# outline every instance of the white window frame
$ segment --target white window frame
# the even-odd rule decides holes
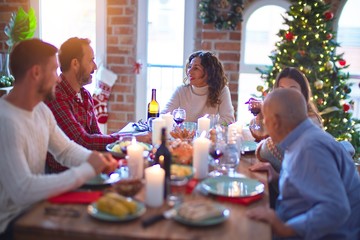
[[[184,45],[184,51],[183,56],[184,62],[194,50],[195,36],[196,12],[197,6],[197,1],[192,1],[186,0],[185,2]],[[143,60],[143,61],[147,59],[147,17],[148,1],[146,0],[140,0],[138,1],[137,32],[137,60]],[[150,99],[146,99],[147,93],[147,74],[146,63],[142,61],[142,69],[136,77],[136,94],[135,107],[136,105],[135,119],[146,119],[146,115],[147,103]]]
[[[246,49],[246,29],[247,23],[251,15],[258,9],[265,6],[271,5],[275,5],[283,8],[288,9],[291,5],[288,1],[284,0],[269,0],[265,1],[255,1],[245,8],[243,12],[242,32],[241,45],[241,49]],[[241,53],[240,56],[240,74],[243,73],[260,73],[256,70],[256,66],[261,68],[266,66],[264,65],[256,64],[246,64],[244,60],[245,56],[245,54]],[[269,54],[270,56],[270,51]]]
[[[106,1],[102,0],[96,0],[96,50],[95,55],[96,59],[95,61],[99,67],[102,63],[105,67],[106,65],[106,54],[107,56],[106,49],[106,18],[107,14],[106,9]],[[40,17],[40,5],[39,0],[30,0],[30,5],[35,11],[36,17],[39,21]],[[37,28],[34,36],[38,38],[40,37],[41,33],[41,27],[38,22],[38,26]],[[66,14],[63,16],[66,17]]]

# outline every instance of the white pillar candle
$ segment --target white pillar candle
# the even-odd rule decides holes
[[[202,136],[201,136],[193,141],[193,165],[195,172],[194,177],[197,179],[203,179],[207,177],[208,173],[208,162],[209,150],[211,141],[208,139]]]
[[[173,115],[171,113],[167,113],[165,114],[161,114],[161,117],[164,121],[165,119],[165,124],[168,138],[170,138],[170,132],[172,131],[173,127]]]
[[[154,147],[161,144],[161,130],[164,126],[165,128],[165,120],[159,117],[160,118],[155,118],[152,122],[152,143]]]
[[[131,177],[142,178],[143,178],[144,165],[143,154],[144,148],[139,144],[135,141],[134,141],[129,145],[127,146],[128,164],[129,169]]]
[[[145,201],[146,205],[150,206],[151,207],[158,207],[162,206],[164,199],[164,189],[165,173],[164,169],[161,168],[159,164],[146,168],[145,171],[145,181],[146,179],[145,188]]]
[[[198,128],[198,133],[200,134],[204,131],[206,131],[207,134],[210,128],[210,119],[206,117],[202,117],[200,118],[199,118],[197,122]]]

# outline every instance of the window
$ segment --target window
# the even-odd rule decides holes
[[[337,49],[337,53],[344,53],[343,57],[350,66],[344,70],[350,72],[350,78],[349,80],[352,84],[353,82],[352,91],[350,95],[355,102],[354,109],[354,117],[360,118],[360,86],[359,88],[360,80],[360,16],[358,13],[358,9],[360,9],[360,2],[357,0],[347,0],[341,12],[338,23],[337,38],[337,42],[341,45]]]
[[[282,15],[284,15],[289,6],[288,1],[277,0],[279,1],[258,1],[250,5],[245,9],[243,18],[244,20],[242,28],[243,32],[242,39],[239,82],[239,90],[237,120],[242,122],[245,124],[249,123],[253,116],[247,109],[244,103],[255,94],[259,94],[256,90],[256,86],[264,84],[256,67],[262,67],[273,64],[268,56],[276,49],[275,44],[279,39],[277,34],[281,28],[284,28]]]
[[[146,119],[147,104],[151,98],[151,88],[157,89],[157,100],[160,106],[160,111],[166,104],[177,87],[181,85],[184,75],[184,65],[187,58],[193,50],[194,34],[194,28],[196,16],[196,1],[176,0],[151,0],[147,1],[139,1],[138,24],[138,33],[137,52],[138,61],[143,63],[141,71],[137,78],[136,99],[136,119]]]
[[[96,63],[99,65],[104,62],[105,56],[105,7],[106,1],[90,0],[58,0],[54,1],[38,0],[31,0],[31,5],[39,15],[37,17],[38,23],[37,36],[42,39],[54,45],[59,48],[64,41],[71,37],[89,38],[96,57]],[[85,86],[92,94],[95,87],[95,79],[93,78],[93,83]]]

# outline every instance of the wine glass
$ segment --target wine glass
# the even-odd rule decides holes
[[[211,144],[209,151],[209,154],[213,159],[211,163],[215,169],[209,173],[209,177],[214,177],[218,176],[223,175],[223,171],[222,170],[219,166],[220,164],[220,160],[222,157],[227,144],[226,137],[226,128],[219,125],[216,125],[215,129],[216,133],[216,137],[215,142]]]
[[[248,110],[254,115],[254,119],[250,121],[250,128],[257,130],[261,128],[261,127],[258,123],[258,121],[256,117],[261,111],[261,108],[262,102],[263,101],[259,100],[253,98],[250,98],[248,102],[246,102],[248,105]]]
[[[173,118],[175,122],[178,127],[181,127],[183,122],[185,121],[186,117],[186,111],[184,109],[178,108],[176,109],[174,109],[172,113],[173,114]]]

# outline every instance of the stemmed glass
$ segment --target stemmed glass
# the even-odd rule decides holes
[[[212,177],[223,175],[223,172],[219,166],[220,166],[220,159],[222,158],[224,151],[226,147],[226,132],[225,128],[220,126],[221,125],[216,125],[215,128],[216,134],[216,138],[215,142],[211,144],[209,151],[209,155],[213,158],[212,164],[210,165],[213,165],[215,169],[209,173],[209,176]]]
[[[178,108],[176,109],[174,109],[172,113],[173,114],[173,118],[178,127],[181,127],[183,122],[185,121],[186,117],[186,111],[184,109]]]
[[[257,123],[257,119],[256,116],[260,113],[261,109],[262,101],[254,99],[255,98],[250,98],[248,102],[246,102],[248,105],[248,110],[254,115],[254,119],[251,120],[250,127],[251,128],[255,130],[257,130],[261,128],[260,124]]]

